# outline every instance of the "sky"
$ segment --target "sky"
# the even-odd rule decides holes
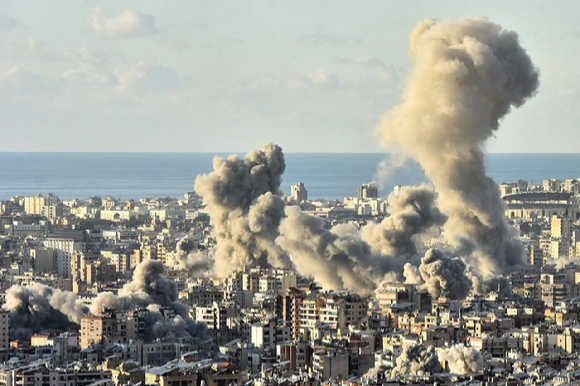
[[[538,95],[519,109],[512,111],[486,149],[491,152],[577,152],[580,92],[580,26],[577,21],[580,5],[577,1],[310,1],[269,1],[175,0],[169,1],[2,0],[0,19],[0,151],[228,152],[249,150],[271,140],[288,152],[382,152],[373,133],[382,114],[398,104],[411,66],[407,55],[409,34],[420,20],[427,18],[444,19],[483,16],[520,35],[521,42],[542,74]]]

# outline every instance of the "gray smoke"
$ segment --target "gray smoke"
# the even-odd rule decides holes
[[[176,247],[176,251],[173,253],[172,258],[168,259],[167,264],[177,270],[187,272],[190,277],[198,277],[207,274],[211,272],[211,262],[206,251],[199,251],[193,241],[185,237],[179,241]]]
[[[347,289],[354,290],[362,294],[370,294],[387,277],[392,278],[394,274],[401,274],[405,263],[409,262],[409,258],[386,256],[373,253],[372,249],[366,242],[361,239],[361,233],[356,226],[345,224],[338,225],[329,230],[325,229],[323,219],[303,213],[298,207],[286,207],[286,217],[280,225],[280,236],[275,240],[278,244],[288,255],[298,273],[303,276],[313,278],[326,289]]]
[[[186,315],[178,314],[170,318],[165,317],[162,313],[161,307],[158,305],[151,305],[147,307],[148,313],[145,319],[146,326],[145,333],[145,341],[151,341],[157,339],[172,339],[188,337],[197,337],[203,335],[207,329],[205,324],[197,323]]]
[[[525,265],[524,250],[517,238],[517,231],[509,225],[504,216],[504,207],[497,184],[486,174],[484,151],[485,143],[499,127],[499,121],[514,107],[519,107],[536,92],[539,82],[539,75],[527,53],[520,45],[517,34],[485,19],[462,19],[457,22],[428,20],[419,23],[411,35],[409,55],[414,65],[414,70],[407,83],[402,103],[384,116],[377,132],[384,147],[394,146],[406,152],[421,164],[439,194],[438,200],[443,212],[450,216],[444,231],[449,240],[459,243],[464,239],[472,240],[475,248],[468,261],[484,276],[506,273]]]
[[[406,256],[413,256],[417,254],[417,237],[430,230],[438,231],[441,226],[447,221],[447,217],[440,212],[436,205],[436,193],[432,188],[426,185],[411,187],[401,187],[398,192],[391,193],[388,198],[388,211],[390,215],[383,220],[380,224],[370,223],[362,229],[362,239],[371,246],[373,250],[383,255]]]
[[[415,284],[421,289],[427,290],[433,298],[438,298],[442,296],[453,299],[464,299],[469,293],[472,287],[472,281],[466,274],[466,265],[460,260],[447,257],[440,251],[435,249],[429,249],[422,259],[419,268],[415,267],[410,264],[406,264],[404,268],[404,275],[408,284]]]
[[[412,344],[407,346],[406,346],[401,354],[396,360],[396,365],[391,372],[391,378],[399,377],[403,375],[412,376],[421,376],[428,374],[438,373],[442,371],[442,367],[440,363],[434,346],[427,348],[421,344]]]
[[[93,300],[90,311],[94,314],[101,314],[104,308],[108,308],[126,311],[140,308],[144,308],[151,304],[157,304],[163,306],[169,306],[178,300],[178,294],[177,285],[163,276],[165,271],[162,262],[155,260],[147,259],[138,265],[134,271],[132,281],[124,285],[117,295],[110,292],[102,292]]]
[[[215,262],[214,273],[221,276],[226,276],[235,270],[240,270],[247,266],[287,266],[288,262],[281,250],[275,245],[274,240],[277,236],[277,228],[284,214],[285,202],[282,198],[280,187],[285,166],[285,162],[282,150],[279,146],[269,143],[260,150],[251,151],[243,159],[234,154],[226,159],[215,156],[213,165],[214,171],[207,175],[198,176],[195,182],[195,191],[202,197],[210,213],[211,222],[214,227],[213,233],[216,240],[216,247],[213,256]]]
[[[313,278],[326,289],[348,289],[357,291],[362,294],[370,294],[384,281],[401,280],[404,266],[408,262],[417,265],[420,259],[418,251],[422,236],[435,232],[445,223],[446,217],[435,207],[436,195],[432,188],[425,185],[413,187],[404,187],[389,196],[389,217],[385,218],[380,224],[370,223],[360,230],[355,225],[341,224],[329,230],[324,227],[324,220],[305,214],[297,207],[286,207],[286,217],[280,225],[280,235],[276,240],[277,244],[287,253],[298,273],[304,276]]]
[[[498,292],[501,296],[508,297],[512,295],[512,288],[510,282],[507,278],[500,276],[490,276],[484,279],[480,277],[476,274],[468,271],[467,274],[473,282],[473,291],[478,294],[486,295],[493,291]]]
[[[83,315],[87,314],[88,308],[77,297],[74,293],[56,289],[37,283],[30,287],[24,287],[17,285],[10,287],[6,293],[6,301],[2,308],[10,313],[11,322],[10,335],[11,339],[29,339],[34,334],[46,330],[75,330],[78,326]]]
[[[146,308],[150,311],[146,319],[146,329],[149,338],[164,338],[174,336],[202,336],[206,330],[205,324],[195,322],[189,318],[189,308],[178,300],[178,292],[176,283],[164,277],[165,269],[160,261],[148,259],[139,264],[134,271],[132,281],[128,283],[116,294],[109,292],[99,293],[91,305],[91,313],[100,314],[107,308],[122,311],[129,311]],[[159,313],[159,308],[171,308],[179,318],[175,320],[163,320],[164,316]],[[177,335],[186,330],[187,334]]]
[[[462,344],[457,344],[446,350],[439,351],[438,355],[441,362],[446,362],[449,370],[452,373],[463,375],[471,375],[479,372],[483,370],[485,366],[485,363],[482,354],[476,348],[468,347]]]

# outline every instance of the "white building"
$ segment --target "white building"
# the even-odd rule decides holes
[[[308,197],[307,188],[306,190],[305,186],[303,182],[298,182],[298,183],[292,186],[291,189],[291,195],[294,199],[296,202],[300,203],[304,201],[307,201]]]
[[[50,236],[43,241],[44,246],[47,248],[54,249],[56,254],[55,259],[55,269],[58,274],[68,277],[71,275],[71,257],[75,251],[85,251],[87,242],[71,237]]]

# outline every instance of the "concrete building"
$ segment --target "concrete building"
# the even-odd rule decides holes
[[[298,183],[292,186],[291,189],[291,195],[294,199],[296,202],[300,203],[308,200],[308,195],[307,190],[303,182],[298,182]]]
[[[116,328],[116,319],[109,315],[102,315],[96,316],[88,315],[81,318],[81,349],[85,349],[97,344],[105,343],[107,335],[112,333]]]
[[[551,179],[549,180],[543,180],[542,185],[544,191],[547,192],[560,192],[562,189],[562,182],[556,179]]]
[[[36,248],[30,250],[30,256],[33,260],[34,271],[37,273],[45,273],[56,272],[56,251],[53,249],[40,249]]]
[[[10,346],[10,312],[6,311],[0,311],[0,350],[8,350]]]
[[[24,209],[25,213],[29,214],[38,215],[43,215],[43,211],[46,206],[55,206],[59,204],[59,198],[50,194],[44,196],[41,194],[37,194],[36,196],[26,197],[24,199]]]
[[[85,251],[86,247],[86,243],[84,239],[84,234],[81,232],[71,233],[55,234],[44,239],[43,243],[46,248],[55,250],[56,254],[55,263],[55,269],[57,273],[66,277],[71,277],[71,261],[73,253],[77,251]]]
[[[580,219],[580,203],[578,199],[575,195],[564,192],[557,193],[551,192],[527,192],[507,195],[502,198],[507,203],[507,208],[505,214],[508,219],[534,219],[543,218],[550,219],[554,216],[568,217],[574,220]]]
[[[211,306],[201,307],[195,307],[195,320],[199,322],[203,322],[207,324],[208,329],[213,330],[225,330],[227,326],[227,319],[236,315],[236,310],[232,307],[228,306],[215,302]]]
[[[360,186],[359,185],[358,194],[358,199],[377,198],[378,196],[378,190],[377,185],[373,183],[368,183],[370,184],[364,184]]]

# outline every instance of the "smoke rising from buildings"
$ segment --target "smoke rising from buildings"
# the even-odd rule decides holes
[[[132,281],[128,283],[116,294],[109,292],[100,292],[91,304],[91,313],[100,315],[105,307],[121,311],[128,311],[145,308],[150,311],[146,319],[146,328],[149,338],[163,338],[173,336],[199,336],[204,334],[207,328],[204,324],[195,322],[188,317],[189,308],[178,301],[178,291],[176,283],[164,277],[165,269],[162,263],[156,260],[145,260],[137,266],[134,272]],[[163,316],[159,310],[164,308],[172,310],[174,314],[178,316],[176,320]],[[184,331],[188,333],[183,335]]]
[[[411,187],[402,187],[396,192],[391,193],[388,198],[388,209],[389,215],[380,224],[370,223],[362,229],[362,238],[374,251],[384,255],[405,256],[413,256],[417,254],[417,245],[414,238],[430,230],[437,231],[447,221],[447,217],[440,212],[436,205],[436,193],[432,188],[426,185]]]
[[[381,161],[378,165],[374,176],[373,177],[373,181],[382,191],[385,187],[386,183],[392,179],[396,172],[398,170],[404,166],[408,158],[402,153],[391,153],[388,158]]]
[[[298,207],[286,207],[286,217],[280,225],[280,236],[275,240],[288,255],[298,273],[304,276],[313,278],[326,289],[347,289],[354,290],[362,294],[370,294],[385,280],[391,280],[402,275],[404,264],[411,262],[417,263],[416,247],[411,238],[426,228],[420,225],[409,206],[403,206],[405,214],[398,217],[396,222],[387,221],[375,226],[383,228],[379,230],[374,228],[367,231],[374,237],[367,237],[374,244],[369,244],[364,238],[364,234],[354,225],[344,224],[338,225],[329,230],[325,228],[323,219],[303,213]],[[418,191],[423,188],[405,188],[402,197],[408,197],[406,191]],[[380,254],[381,250],[400,252],[395,255]],[[420,206],[410,206],[420,211]],[[396,212],[392,216],[399,216]],[[404,237],[409,238],[403,242]],[[432,205],[426,205],[428,209]]]
[[[145,308],[151,304],[156,304],[162,306],[169,306],[178,300],[178,294],[177,285],[163,276],[165,269],[160,261],[148,259],[139,264],[134,271],[132,281],[126,284],[116,295],[110,292],[105,292],[99,293],[92,303],[90,311],[94,314],[101,314],[104,308],[111,308],[121,310],[133,310],[139,308]]]
[[[13,286],[6,292],[6,302],[2,308],[10,312],[11,322],[11,339],[21,338],[28,339],[34,334],[46,330],[76,330],[83,316],[89,313],[101,314],[106,307],[121,311],[129,311],[146,308],[149,312],[145,318],[146,328],[146,339],[195,336],[202,336],[207,328],[205,324],[197,323],[189,318],[189,308],[178,301],[178,292],[176,284],[163,276],[165,271],[162,263],[155,260],[144,260],[134,271],[133,280],[125,285],[117,295],[110,292],[102,292],[92,301],[90,309],[72,292],[59,290],[40,284],[35,284],[31,287]]]
[[[176,251],[172,254],[172,259],[168,259],[168,265],[178,270],[187,272],[190,277],[197,277],[210,273],[212,268],[210,260],[206,251],[198,250],[193,241],[185,237],[179,241],[176,247]]]
[[[438,373],[442,371],[442,367],[440,363],[434,345],[427,348],[421,344],[412,344],[407,346],[406,346],[401,354],[396,360],[396,365],[391,372],[391,378],[399,377],[402,375],[417,376],[421,376],[427,373]]]
[[[16,285],[11,286],[6,293],[6,302],[3,306],[3,309],[10,312],[11,324],[11,339],[29,339],[35,333],[45,330],[64,330],[75,329],[80,322],[81,317],[88,312],[88,307],[81,302],[74,293],[56,289],[40,284],[35,284],[29,288]]]
[[[480,351],[474,348],[466,346],[462,344],[457,344],[446,350],[439,351],[438,355],[441,362],[446,362],[449,370],[452,373],[463,375],[468,375],[476,373],[483,370],[485,366],[484,359]]]
[[[370,289],[369,284],[376,280],[377,272],[370,269],[369,263],[371,256],[370,248],[363,242],[354,238],[341,239],[338,235],[324,228],[324,220],[319,217],[311,216],[302,212],[298,207],[290,206],[286,208],[286,217],[280,224],[280,236],[275,240],[289,256],[295,268],[300,275],[313,278],[326,289],[349,288],[366,294]],[[343,226],[343,235],[352,234]]]
[[[404,268],[404,275],[408,284],[416,284],[418,288],[426,290],[435,298],[442,296],[453,299],[463,299],[468,295],[472,287],[472,280],[465,274],[466,266],[461,260],[447,257],[440,251],[435,249],[430,249],[421,260],[420,267],[415,267],[410,264],[406,264]]]
[[[209,211],[217,244],[212,257],[215,263],[214,271],[216,275],[225,276],[237,269],[255,265],[283,267],[288,265],[287,259],[274,242],[277,235],[277,228],[284,214],[285,202],[282,198],[280,187],[285,166],[284,154],[279,146],[269,143],[260,150],[251,151],[243,159],[234,154],[227,158],[215,157],[213,167],[214,171],[207,175],[198,176],[195,182],[195,191],[201,196]]]
[[[419,23],[411,35],[409,55],[415,67],[407,83],[402,103],[384,116],[377,132],[384,147],[397,147],[419,162],[439,193],[439,206],[449,217],[445,230],[447,238],[457,244],[467,239],[472,242],[468,260],[481,275],[504,274],[525,265],[523,247],[517,239],[517,231],[509,225],[504,216],[504,207],[497,184],[486,174],[484,155],[485,143],[499,127],[499,121],[514,107],[519,107],[536,92],[539,82],[539,75],[527,53],[520,45],[517,34],[485,19],[462,19],[457,22],[428,20]]]

